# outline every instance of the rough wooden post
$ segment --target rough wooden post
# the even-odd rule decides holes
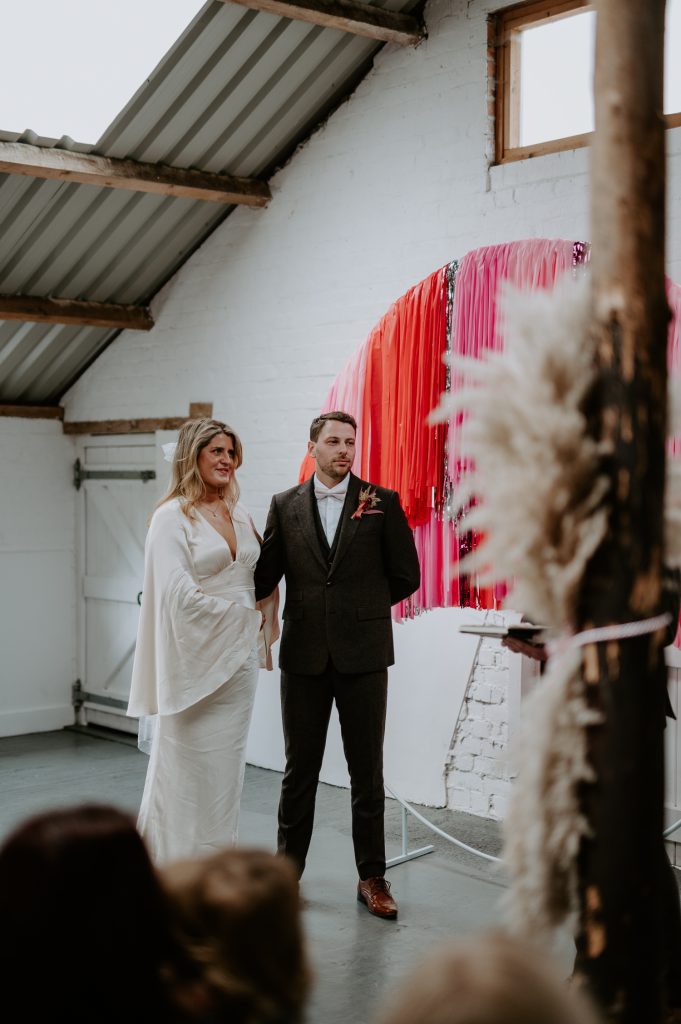
[[[669,314],[665,291],[665,163],[663,110],[663,48],[665,0],[596,0],[597,24],[595,89],[596,131],[592,152],[592,274],[593,326],[598,344],[598,378],[588,409],[593,433],[613,446],[607,465],[612,485],[610,531],[589,566],[581,592],[578,629],[649,618],[659,613],[663,546],[664,445],[666,418],[666,343]],[[580,862],[581,919],[575,973],[596,996],[610,1021],[653,1024],[665,1019],[669,929],[678,925],[678,901],[669,900],[671,871],[663,847],[663,738],[666,679],[662,647],[664,637],[661,633],[584,648],[583,667],[589,703],[603,712],[603,724],[590,730],[589,753],[597,774],[597,783],[584,789],[583,806],[593,829],[593,838],[584,843]]]

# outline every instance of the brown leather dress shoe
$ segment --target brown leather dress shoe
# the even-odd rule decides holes
[[[358,881],[357,900],[365,904],[369,912],[381,918],[392,919],[397,918],[397,904],[390,892],[390,883],[383,877],[378,876]]]

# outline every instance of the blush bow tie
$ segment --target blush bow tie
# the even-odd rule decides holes
[[[322,491],[315,488],[315,497],[319,500],[330,498],[343,502],[345,499],[347,491],[343,492]]]

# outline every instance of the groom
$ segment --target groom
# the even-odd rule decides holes
[[[279,809],[278,851],[291,857],[302,875],[312,832],[316,793],[332,705],[335,700],[351,783],[352,835],[359,877],[357,897],[376,917],[395,918],[398,910],[385,877],[383,751],[387,693],[387,669],[394,661],[390,607],[413,593],[420,584],[420,572],[414,540],[396,492],[360,480],[350,472],[355,454],[356,421],[347,413],[337,411],[318,416],[311,424],[308,451],[316,464],[316,472],[309,481],[273,497],[255,575],[256,600],[269,596],[284,575],[287,589],[280,653],[282,713],[286,759]]]

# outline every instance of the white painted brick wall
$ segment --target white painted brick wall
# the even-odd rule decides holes
[[[490,168],[491,138],[487,88],[487,14],[503,5],[497,0],[432,0],[425,9],[429,38],[416,49],[386,46],[355,93],[272,180],[273,200],[266,211],[238,210],[215,232],[153,302],[156,327],[147,335],[123,333],[73,388],[65,400],[68,419],[178,415],[193,401],[213,400],[216,415],[233,424],[244,440],[246,461],[240,476],[245,500],[262,526],[272,492],[295,482],[308,427],[335,375],[397,296],[438,267],[478,246],[536,236],[589,239],[589,150],[581,149]],[[500,652],[484,646],[455,755],[470,755],[455,769],[460,786],[450,786],[448,800],[479,815],[503,816],[509,783],[501,771],[495,775],[489,761],[501,762],[504,746],[508,669]],[[670,276],[681,281],[681,128],[667,133],[669,157],[668,251]],[[470,768],[470,756],[482,759],[483,773]],[[457,664],[457,636],[451,635],[452,662]]]

